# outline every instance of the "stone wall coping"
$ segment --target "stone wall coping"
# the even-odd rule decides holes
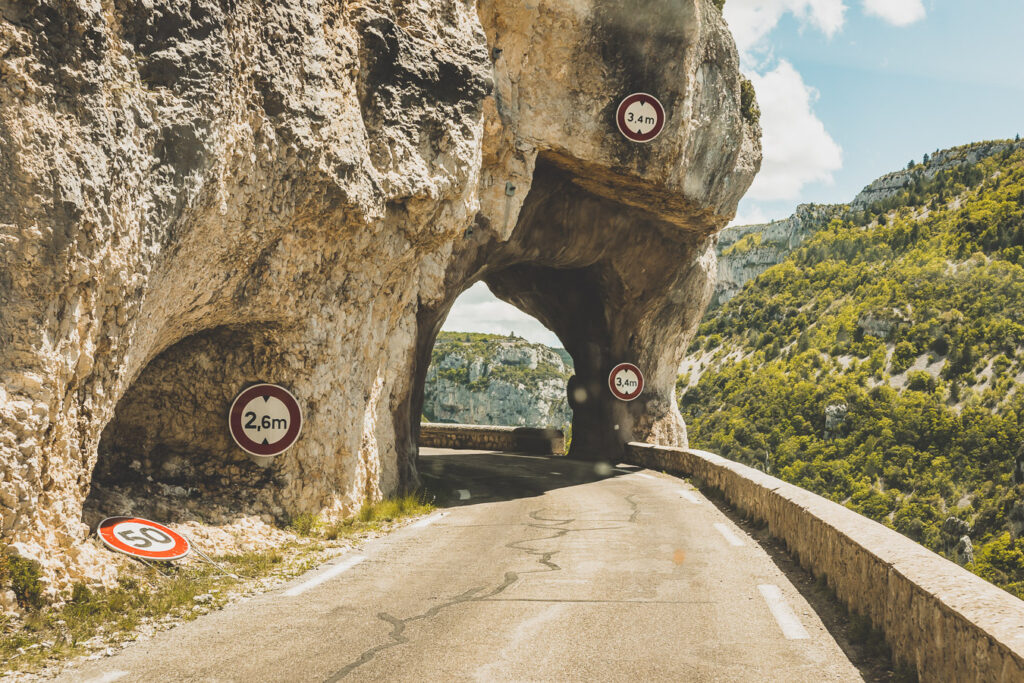
[[[421,431],[426,429],[437,431],[481,432],[485,433],[510,434],[545,437],[562,436],[561,430],[550,428],[543,428],[520,426],[473,425],[454,423],[444,423],[420,422]]]
[[[470,425],[447,423],[420,423],[419,443],[424,446],[445,448],[514,451],[522,451],[536,454],[563,455],[565,445],[564,436],[560,430],[549,428],[479,425]]]
[[[773,536],[780,537],[816,575],[825,574],[836,593],[856,612],[867,615],[884,632],[897,654],[904,660],[917,663],[920,674],[936,643],[907,643],[907,632],[896,638],[892,632],[902,625],[885,622],[893,618],[893,610],[884,609],[893,595],[892,581],[901,579],[910,584],[916,595],[934,610],[935,629],[928,634],[941,645],[947,635],[940,627],[941,615],[953,615],[972,641],[979,643],[976,652],[964,653],[966,659],[979,658],[975,672],[979,680],[1024,680],[1024,602],[1014,596],[890,528],[823,497],[745,465],[705,451],[665,447],[631,441],[628,445],[631,455],[653,456],[668,469],[676,468],[721,491],[729,502],[767,524]],[[888,581],[866,581],[863,575],[852,575],[858,568],[839,562],[829,567],[822,566],[819,543],[822,534],[831,535],[873,565],[883,569]],[[801,537],[787,520],[795,513],[815,528],[812,537]],[[991,646],[995,647],[1003,661],[984,663],[991,658]]]

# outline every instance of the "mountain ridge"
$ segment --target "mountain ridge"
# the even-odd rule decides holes
[[[1018,138],[975,142],[940,150],[924,155],[920,163],[913,162],[906,168],[884,174],[867,184],[848,204],[799,204],[790,217],[765,223],[737,225],[726,227],[717,237],[718,275],[710,308],[716,308],[737,294],[745,284],[781,261],[807,237],[826,226],[832,218],[853,212],[880,215],[903,194],[922,193],[924,185],[943,172],[974,165],[982,160],[1009,150],[1024,149],[1024,142]]]

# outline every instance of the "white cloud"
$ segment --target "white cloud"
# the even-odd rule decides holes
[[[905,26],[925,18],[926,13],[925,8],[921,0],[862,0],[865,14],[874,15],[896,26]]]
[[[534,318],[524,313],[515,307],[496,298],[483,282],[478,282],[468,289],[456,300],[442,328],[446,331],[477,332],[507,335],[510,331],[530,341],[556,347],[562,346],[556,335]]]
[[[806,24],[810,24],[830,37],[839,31],[844,24],[846,7],[843,0],[728,0],[724,7],[724,16],[736,40],[738,48],[749,59],[751,51],[765,47],[762,42],[775,27],[785,12],[791,12]],[[876,0],[883,3],[887,0]]]
[[[761,111],[763,158],[762,168],[748,194],[750,199],[765,200],[798,199],[804,185],[814,182],[832,182],[832,172],[842,168],[842,151],[813,111],[813,103],[818,97],[817,91],[805,84],[801,76],[788,61],[781,60],[774,69],[763,75],[751,74]]]
[[[735,226],[741,226],[768,223],[767,213],[758,205],[740,206],[734,219],[729,225],[730,227]]]

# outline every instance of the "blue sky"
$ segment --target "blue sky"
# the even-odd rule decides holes
[[[764,170],[740,206],[736,223],[787,217],[798,202],[847,202],[869,181],[933,150],[979,140],[1011,137],[1024,130],[1024,48],[1019,31],[1024,22],[1024,4],[1017,0],[772,0],[727,0],[724,12],[741,50],[743,69],[754,81],[764,110],[765,156]],[[788,148],[788,156],[772,146]]]
[[[807,202],[848,202],[869,181],[938,149],[980,140],[1012,137],[1024,129],[1024,0],[726,0],[724,13],[740,49],[743,72],[754,81],[762,111],[764,158],[763,169],[737,211],[736,225],[788,217],[797,204]],[[517,334],[532,340],[558,346],[557,338],[532,318],[499,301],[480,283],[461,295],[443,329]]]

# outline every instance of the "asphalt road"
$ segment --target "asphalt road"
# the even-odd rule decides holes
[[[424,449],[421,463],[428,482],[449,492],[452,506],[342,556],[279,589],[212,613],[64,675],[64,680],[85,681],[584,681],[806,681],[863,680],[812,609],[764,550],[693,487],[678,479],[649,471],[595,472],[595,465],[561,458]]]

